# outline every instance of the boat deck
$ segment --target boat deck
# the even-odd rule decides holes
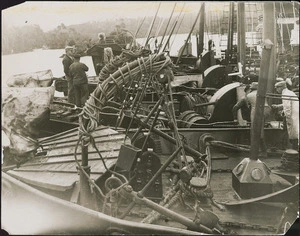
[[[6,173],[28,184],[57,191],[65,191],[73,188],[75,184],[79,179],[79,173],[77,169],[78,164],[80,165],[81,159],[81,144],[77,148],[78,136],[78,128],[77,128],[46,138],[41,138],[40,141],[42,148],[39,155],[25,164],[19,167],[11,169]],[[99,151],[107,168],[111,168],[116,162],[119,153],[120,147],[124,142],[124,134],[121,134],[107,127],[99,127],[92,133]],[[104,174],[106,170],[97,151],[90,144],[88,154],[89,160],[89,164],[91,168],[91,178],[96,180]],[[77,147],[76,161],[74,153]]]
[[[276,153],[260,159],[272,171],[270,175],[275,193],[270,193],[269,198],[264,196],[250,199],[241,199],[234,190],[232,186],[232,170],[245,158],[249,157],[249,153],[233,151],[228,153],[211,146],[212,168],[211,179],[209,184],[214,198],[205,198],[197,201],[197,205],[207,214],[215,215],[219,220],[221,227],[232,230],[229,233],[246,234],[265,234],[276,233],[281,226],[281,218],[286,207],[290,208],[289,196],[293,201],[299,194],[299,173],[286,172],[276,169],[281,163],[281,158]],[[78,144],[78,128],[73,129],[47,138],[43,138],[39,140],[42,146],[39,155],[22,166],[10,168],[6,173],[19,180],[45,192],[77,204],[79,193],[78,183],[80,178],[76,167],[81,161],[81,148]],[[116,164],[121,146],[124,142],[125,134],[106,127],[99,127],[92,133],[103,160],[93,147],[89,147],[89,165],[91,169],[90,177],[98,183],[103,183],[107,177],[105,168],[102,161],[106,164],[107,168],[112,168]],[[195,199],[184,194],[184,200],[177,199],[169,209],[192,220],[195,218]],[[152,209],[138,203],[124,219],[129,221],[140,222],[152,213]],[[187,229],[187,227],[167,216],[161,216],[153,224]],[[162,176],[163,194],[165,195],[172,188],[172,175],[168,172],[164,172]],[[116,217],[121,215],[131,201],[125,201],[120,204]],[[290,211],[285,217],[292,223],[296,216],[296,211]],[[169,155],[160,155],[162,165]],[[276,174],[290,177],[285,179]],[[294,178],[294,183],[286,181]],[[76,160],[74,153],[77,147],[77,151]],[[287,201],[276,201],[283,198]],[[153,201],[159,203],[157,199]]]

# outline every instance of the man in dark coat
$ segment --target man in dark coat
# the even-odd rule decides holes
[[[67,79],[68,85],[68,102],[73,104],[75,103],[74,90],[73,84],[71,80],[70,75],[69,68],[70,66],[73,62],[73,50],[74,48],[70,46],[67,46],[65,49],[66,54],[64,56],[62,62],[64,70],[66,81]]]
[[[71,65],[69,69],[70,69],[70,74],[72,82],[74,87],[75,97],[75,103],[77,107],[81,107],[84,106],[84,105],[87,100],[89,96],[88,81],[87,77],[86,72],[89,68],[83,63],[80,62],[80,55],[75,53],[74,57],[74,61]]]

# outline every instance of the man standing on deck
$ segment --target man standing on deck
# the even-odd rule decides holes
[[[75,53],[74,58],[74,63],[72,63],[69,69],[70,69],[70,74],[71,78],[74,88],[75,99],[75,103],[77,107],[81,107],[84,106],[84,105],[87,100],[89,96],[88,81],[87,77],[86,72],[89,68],[83,63],[80,62],[80,55]]]
[[[288,89],[287,90],[286,81],[282,81],[275,84],[275,88],[278,93],[285,97],[282,98],[282,104],[275,105],[277,104],[272,105],[272,108],[278,109],[282,109],[286,120],[286,124],[290,143],[291,143],[293,149],[298,150],[299,146],[299,100],[296,94],[292,91]]]
[[[75,103],[74,90],[72,81],[70,77],[69,68],[70,66],[73,62],[73,52],[74,48],[70,46],[67,46],[65,49],[66,54],[65,55],[63,58],[62,62],[64,70],[66,81],[67,79],[68,85],[68,102],[73,104]]]

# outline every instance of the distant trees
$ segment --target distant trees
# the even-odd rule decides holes
[[[2,54],[17,53],[30,51],[34,49],[45,47],[52,49],[62,49],[67,45],[75,45],[79,52],[84,52],[89,47],[98,41],[97,34],[103,31],[108,37],[117,24],[134,34],[138,28],[138,24],[143,19],[125,18],[115,20],[108,20],[101,22],[89,22],[81,24],[66,26],[62,23],[52,30],[45,33],[38,25],[31,25],[20,27],[11,27],[9,28],[4,26],[2,30]],[[179,29],[178,33],[189,33],[191,26],[191,24],[195,18],[195,14],[187,15]],[[151,24],[153,17],[147,17],[137,35],[138,38],[145,37]],[[157,32],[157,28],[162,20],[159,16],[156,20],[157,24],[154,25],[151,35],[153,35]],[[165,29],[167,20],[165,20],[157,36],[162,35]]]
[[[44,47],[51,49],[61,49],[68,45],[75,45],[85,51],[86,47],[81,45],[85,45],[89,38],[79,33],[73,28],[69,28],[62,24],[55,29],[45,33],[38,25],[31,25],[20,27],[3,27],[2,36],[2,54],[17,53],[25,52]]]
[[[59,49],[63,48],[67,45],[71,45],[72,46],[77,43],[81,43],[89,39],[85,36],[79,33],[73,28],[69,28],[62,24],[60,25],[56,28],[46,33],[45,34],[45,46],[46,44],[49,49]]]
[[[2,36],[2,52],[3,54],[12,53],[17,53],[21,52],[30,51],[36,48],[41,48],[44,44],[44,33],[38,25],[27,25],[29,26],[19,27],[13,27],[9,28],[3,27]]]

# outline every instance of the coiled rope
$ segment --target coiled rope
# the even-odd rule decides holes
[[[170,58],[162,53],[158,54],[154,54],[144,58],[143,57],[139,57],[135,60],[131,62],[126,61],[122,67],[117,69],[114,73],[110,74],[103,82],[99,82],[97,87],[90,96],[84,106],[82,111],[79,115],[79,134],[88,137],[90,133],[96,129],[99,125],[100,119],[100,112],[107,102],[113,98],[120,89],[129,84],[133,80],[139,81],[144,77],[141,75],[150,74],[155,77],[162,69],[166,68],[170,69],[173,64]],[[129,55],[134,56],[135,58],[136,54],[130,54],[129,52],[125,52],[125,57]],[[104,75],[100,75],[100,80],[102,77]]]

